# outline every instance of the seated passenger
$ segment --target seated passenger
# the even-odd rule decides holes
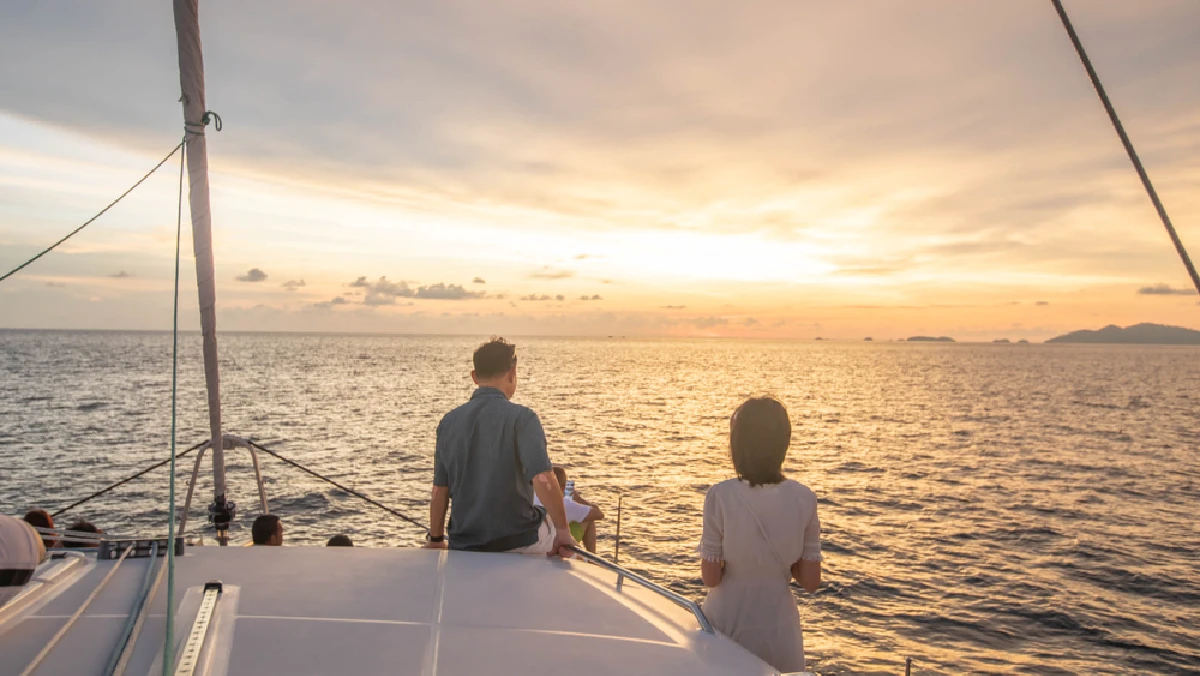
[[[565,469],[560,466],[554,466],[553,470],[560,485],[564,487],[564,508],[572,537],[577,541],[583,543],[588,552],[595,553],[596,549],[596,527],[595,522],[604,519],[603,512],[597,507],[583,499],[575,489],[568,494],[566,488],[569,484]],[[541,506],[540,500],[535,496],[534,502],[535,506]]]
[[[80,519],[67,526],[65,530],[81,533],[87,533],[99,535],[103,532],[89,521]],[[63,536],[63,546],[71,548],[81,548],[98,547],[99,543],[98,539],[92,540],[73,539],[69,536]]]
[[[7,515],[0,515],[0,606],[21,592],[24,586],[32,577],[35,570],[46,558],[45,550],[40,536],[30,525],[23,521]]]
[[[481,346],[474,352],[472,378],[478,387],[469,401],[446,414],[437,427],[428,547],[474,551],[503,552],[569,556],[574,543],[564,511],[562,493],[547,454],[545,434],[538,416],[530,409],[510,401],[516,390],[516,347],[497,337]],[[447,510],[451,517],[448,544],[445,535]],[[541,508],[533,506],[535,492],[545,506]]]
[[[349,536],[341,533],[330,538],[326,546],[331,547],[352,547],[353,543]]]
[[[36,528],[41,528],[54,529],[54,524],[52,516],[45,509],[33,509],[26,513],[23,518],[25,522]],[[49,549],[56,545],[57,539],[50,536],[43,535],[42,539],[44,548]]]
[[[281,546],[283,542],[283,527],[280,518],[275,515],[267,514],[257,517],[252,526],[252,541],[254,546]]]

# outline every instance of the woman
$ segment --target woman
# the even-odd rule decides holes
[[[707,492],[704,508],[703,532],[700,546],[702,578],[709,591],[702,608],[716,628],[781,672],[805,671],[803,641],[798,608],[788,583],[792,577],[810,594],[820,585],[822,555],[816,495],[807,486],[784,478],[781,468],[790,443],[791,427],[785,407],[775,399],[767,397],[749,399],[736,410],[731,419],[730,446],[736,477],[717,484]]]

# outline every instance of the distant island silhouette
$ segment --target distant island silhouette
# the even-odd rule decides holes
[[[1001,338],[1003,339],[997,339],[992,341],[993,343],[1000,344],[1006,344],[1010,343],[1010,340],[1006,338]]]
[[[1148,323],[1142,323],[1122,328],[1112,324],[1098,330],[1080,330],[1050,339],[1048,343],[1155,344],[1170,345],[1200,345],[1200,331],[1180,327]]]
[[[933,337],[929,336],[913,336],[907,338],[905,342],[955,342],[953,338],[946,336]]]

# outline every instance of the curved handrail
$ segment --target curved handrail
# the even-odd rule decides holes
[[[715,630],[699,605],[694,602],[631,571],[578,547],[570,548],[582,559],[617,573],[619,585],[623,578],[627,578],[645,588],[667,599],[691,612],[704,632],[710,634],[714,634]]]

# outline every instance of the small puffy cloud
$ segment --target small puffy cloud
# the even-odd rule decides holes
[[[678,310],[685,309],[686,306],[682,305],[665,305],[660,307],[660,309]]]
[[[337,296],[328,301],[320,302],[311,304],[311,307],[321,309],[328,309],[334,306],[348,305],[351,302],[342,296]]]
[[[743,325],[748,327],[757,325],[760,322],[756,318],[750,317],[743,320]]]
[[[47,282],[46,286],[52,288],[65,288],[66,284],[58,282],[51,281]]]
[[[579,296],[581,301],[596,301],[603,300],[599,294],[595,294],[590,296],[586,295]]]
[[[244,282],[255,283],[265,281],[268,277],[267,273],[258,268],[252,268],[243,275],[240,275],[235,278],[237,281]]]
[[[600,257],[594,254],[582,253],[574,256],[574,260],[584,260],[588,259],[596,258]]]
[[[459,300],[483,298],[486,294],[481,291],[468,291],[462,285],[437,283],[427,286],[422,286],[417,289],[415,294],[416,298],[443,300]]]
[[[472,281],[473,284],[486,284],[486,282],[483,278],[476,276]]]
[[[519,297],[518,300],[525,301],[550,301],[555,299],[547,294],[538,295],[536,294],[531,294]]]
[[[729,319],[722,317],[718,317],[710,316],[708,317],[698,317],[690,320],[690,323],[697,328],[700,329],[712,328],[718,326],[729,325]]]
[[[1038,306],[1048,306],[1050,303],[1047,301],[1037,301],[1035,304]]]
[[[1166,284],[1162,283],[1138,289],[1137,294],[1142,295],[1192,295],[1196,293],[1195,289],[1187,288],[1173,288]]]
[[[353,288],[370,288],[371,284],[365,276],[359,276],[355,281],[350,283],[349,286]]]
[[[552,280],[559,280],[574,277],[576,273],[572,270],[560,269],[553,269],[549,266],[545,266],[540,270],[532,273],[528,276],[535,279]]]
[[[124,270],[108,275],[112,278],[119,279],[127,278],[132,276]]]
[[[555,300],[560,301],[560,302],[565,300],[565,296],[563,294],[560,294],[556,295]]]
[[[298,280],[290,280],[284,283],[282,286],[289,291],[295,291],[296,289],[305,287],[306,285],[305,281],[302,279]]]

